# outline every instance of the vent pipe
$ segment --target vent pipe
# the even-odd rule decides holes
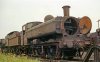
[[[64,16],[69,16],[69,10],[70,6],[63,6],[62,9],[63,7]]]

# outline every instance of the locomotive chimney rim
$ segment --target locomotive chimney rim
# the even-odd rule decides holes
[[[69,10],[70,6],[67,5],[62,7],[63,8],[64,16],[69,16]]]

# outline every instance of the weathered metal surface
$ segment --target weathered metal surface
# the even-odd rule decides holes
[[[70,17],[69,16],[69,10],[70,6],[63,6],[62,9],[63,7],[64,16]]]
[[[91,29],[92,25],[90,18],[86,16],[85,16],[81,18],[79,22],[80,33],[85,34],[89,33]]]
[[[5,44],[5,39],[0,39],[0,43],[3,44]]]
[[[57,25],[60,26],[58,25],[61,20],[61,17],[56,17],[58,18],[55,18],[51,20],[46,22],[33,27],[27,31],[26,32],[27,39],[28,38],[34,37],[33,38],[38,36],[43,35],[50,33],[56,32],[57,30]],[[59,27],[58,26],[58,28],[59,28]]]
[[[98,33],[96,33],[96,35],[94,35],[88,38],[87,35],[90,32],[92,24],[91,25],[91,20],[87,17],[86,16],[82,18],[70,17],[69,14],[69,10],[70,6],[65,6],[63,7],[64,11],[64,17],[57,17],[53,18],[53,16],[46,16],[45,20],[44,20],[45,22],[44,23],[38,22],[30,22],[26,24],[22,27],[22,32],[18,33],[20,32],[15,31],[8,34],[5,39],[6,41],[6,46],[13,46],[22,45],[23,49],[25,48],[26,50],[25,51],[23,50],[25,52],[30,53],[28,54],[33,54],[32,50],[33,51],[34,49],[34,56],[35,54],[42,57],[43,54],[46,58],[54,57],[54,59],[60,58],[63,59],[68,58],[66,57],[70,58],[70,57],[74,58],[77,57],[75,56],[80,57],[79,55],[81,55],[80,52],[82,52],[78,49],[80,48],[81,49],[85,47],[86,43],[88,43],[88,45],[92,45],[91,41],[90,41],[92,37],[93,37],[92,41],[95,38],[99,43],[99,39],[96,38],[100,38],[100,37],[96,37],[93,36],[97,36]],[[44,62],[79,62],[81,61],[70,60],[72,61],[64,60],[56,60],[48,59],[50,60],[41,61]],[[92,53],[91,51],[87,53],[86,60],[87,61]],[[29,46],[27,48],[23,47],[23,46],[27,46],[25,45]],[[37,40],[39,40],[40,43],[39,44]],[[94,54],[97,55],[96,53],[99,53],[97,52]],[[96,61],[96,58],[95,59]]]
[[[6,38],[10,38],[9,39],[13,38],[17,36],[20,36],[20,33],[17,31],[12,31],[14,32],[9,32],[11,33],[7,34]]]
[[[20,42],[20,37],[15,37],[11,39],[8,39],[8,41],[6,41],[6,46],[14,46],[22,44]]]
[[[21,42],[20,35],[21,34],[17,31],[14,31],[10,33],[5,37],[5,41],[7,43],[4,45],[9,46],[14,46],[22,44],[19,42]]]
[[[28,45],[27,42],[27,38],[24,33],[24,31],[23,31],[20,33],[21,37],[21,45]]]
[[[25,30],[27,30],[37,25],[43,23],[41,22],[30,22],[26,24],[25,25]]]
[[[74,17],[70,17],[66,18],[66,19],[63,24],[64,24],[64,29],[65,33],[69,34],[67,35],[71,35],[78,34],[79,33],[78,28],[79,30],[78,25],[78,19]]]
[[[1,49],[5,44],[5,39],[0,39],[0,51],[3,49]]]
[[[49,21],[54,18],[52,15],[47,15],[46,17],[45,15],[44,22],[45,22]]]

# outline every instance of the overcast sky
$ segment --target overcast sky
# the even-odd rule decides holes
[[[21,31],[22,25],[23,25],[28,22],[37,21],[43,21],[44,17],[49,14],[53,15],[54,17],[59,16],[63,16],[63,13],[62,6],[66,5],[70,5],[71,6],[70,11],[70,15],[76,17],[80,17],[87,16],[91,18],[93,26],[92,29],[91,33],[92,32],[94,32],[95,31],[97,27],[97,22],[96,22],[99,18],[100,20],[100,0],[0,0],[0,38],[4,38],[6,35],[7,34],[12,31]]]

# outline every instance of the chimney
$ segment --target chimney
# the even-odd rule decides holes
[[[70,6],[63,6],[62,9],[63,7],[64,16],[69,16],[69,10]]]

